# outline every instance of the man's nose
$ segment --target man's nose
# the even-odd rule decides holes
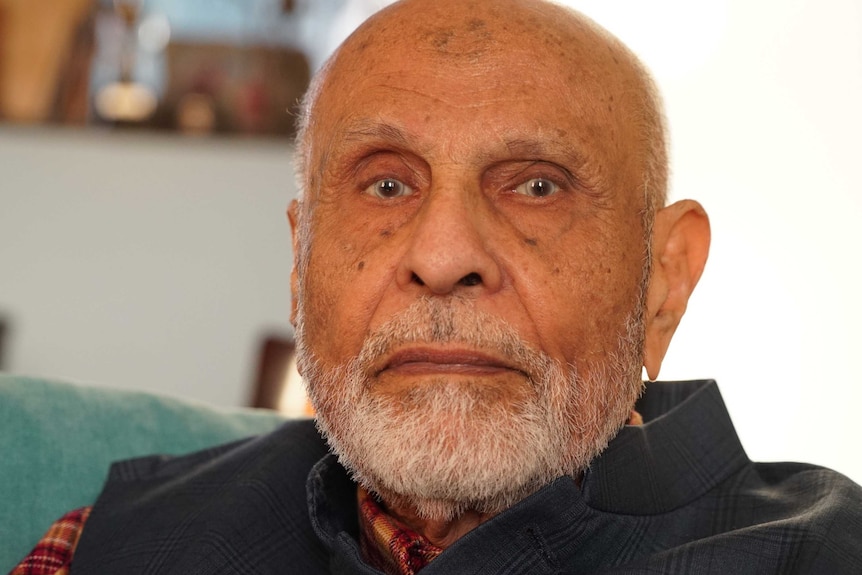
[[[490,239],[484,230],[490,229],[488,215],[482,213],[481,199],[470,198],[466,192],[449,190],[433,190],[416,215],[409,246],[398,269],[398,284],[405,288],[411,285],[420,286],[436,295],[444,295],[458,291],[483,290],[497,291],[501,285],[502,273],[498,262],[489,246]]]

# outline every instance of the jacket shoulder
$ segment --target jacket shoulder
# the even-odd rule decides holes
[[[794,535],[807,543],[800,548],[795,566],[799,573],[862,573],[862,547],[858,546],[862,538],[862,487],[838,472],[814,465],[786,463],[760,464],[754,466],[764,483],[773,488],[767,491],[768,499],[783,501],[793,512],[782,518],[775,518],[776,528],[787,533],[790,538]]]
[[[195,469],[216,467],[251,459],[267,458],[267,453],[289,459],[294,463],[290,467],[298,472],[307,465],[306,473],[326,452],[325,443],[318,433],[312,419],[289,420],[275,430],[267,434],[247,438],[215,446],[180,456],[157,454],[115,462],[111,465],[106,482],[106,487],[116,484],[150,481],[193,473]],[[277,448],[275,453],[270,452],[272,448]]]
[[[273,564],[297,566],[298,572],[317,573],[326,563],[326,553],[313,531],[307,510],[306,481],[311,469],[327,452],[326,445],[310,420],[289,421],[269,434],[178,457],[153,456],[116,463],[86,525],[73,562],[73,574],[116,572],[205,573],[268,573]]]

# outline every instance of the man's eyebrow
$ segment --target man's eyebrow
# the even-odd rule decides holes
[[[541,141],[522,139],[510,139],[503,142],[510,153],[517,155],[522,155],[526,157],[537,156],[542,156],[546,146]]]
[[[543,160],[556,161],[571,169],[574,176],[586,165],[587,159],[575,143],[557,138],[538,134],[534,136],[524,137],[520,135],[504,136],[500,138],[500,146],[495,150],[481,152],[475,160],[481,163],[494,163],[504,159]],[[341,140],[347,142],[366,142],[372,145],[384,143],[398,148],[413,149],[420,139],[410,131],[389,122],[368,120],[361,120],[345,127],[340,136]]]
[[[572,143],[554,139],[541,138],[535,139],[514,138],[502,140],[508,152],[514,157],[526,159],[541,159],[562,156],[575,167],[580,166],[586,161],[581,152]]]
[[[343,134],[343,139],[349,141],[363,141],[372,140],[385,141],[401,147],[406,147],[416,140],[410,133],[392,124],[384,122],[380,122],[362,121],[349,127]]]
[[[576,142],[565,140],[555,137],[549,137],[539,134],[535,137],[523,138],[522,137],[502,138],[501,141],[510,157],[514,159],[552,162],[557,164],[566,172],[571,183],[576,184],[583,190],[595,190],[601,187],[598,176],[591,167],[589,159],[578,146]]]

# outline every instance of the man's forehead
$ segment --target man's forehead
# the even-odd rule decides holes
[[[591,31],[582,33],[569,29],[570,39],[556,33],[552,42],[542,30],[530,30],[519,36],[507,24],[517,18],[516,14],[492,14],[497,23],[492,26],[488,14],[463,14],[461,10],[435,14],[439,21],[429,23],[423,11],[422,18],[406,18],[413,13],[405,9],[403,13],[385,14],[374,17],[345,42],[324,72],[319,93],[327,116],[349,114],[351,109],[363,108],[366,115],[395,105],[397,100],[417,96],[427,99],[429,107],[441,102],[450,116],[481,114],[483,108],[497,111],[515,108],[524,98],[536,99],[536,105],[545,109],[549,115],[579,115],[579,108],[629,92],[632,67],[613,55],[602,36]],[[584,23],[564,9],[554,6],[578,26]],[[499,29],[497,34],[474,34],[475,29],[489,30],[491,26]],[[424,102],[414,100],[417,115],[421,114]],[[592,117],[604,114],[606,109],[590,110]],[[404,5],[425,5],[421,0],[415,0]],[[618,97],[617,106],[626,104]],[[463,48],[465,43],[478,48]]]
[[[405,0],[391,5],[373,16],[345,41],[325,69],[321,83],[326,85],[329,96],[353,97],[353,92],[371,85],[418,91],[428,88],[437,97],[463,103],[495,101],[495,105],[505,108],[507,98],[515,97],[535,83],[546,84],[548,90],[569,90],[599,97],[610,88],[621,93],[638,73],[638,66],[624,46],[587,18],[567,8],[539,0],[480,0],[470,1],[433,0]],[[422,75],[412,73],[422,69]]]
[[[430,52],[437,56],[460,61],[474,61],[486,56],[494,48],[503,48],[503,52],[513,53],[519,50],[537,56],[543,52],[545,57],[557,56],[556,50],[564,44],[568,50],[576,50],[577,46],[571,45],[572,35],[589,37],[587,43],[604,43],[611,38],[584,16],[565,7],[543,0],[402,0],[383,9],[363,23],[345,44],[363,59],[370,58],[395,46],[410,48],[419,52]]]

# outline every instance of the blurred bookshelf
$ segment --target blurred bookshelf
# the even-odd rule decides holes
[[[326,35],[321,33],[349,0],[77,0],[0,0],[0,121],[17,124],[48,124],[153,130],[199,135],[218,134],[287,137],[293,136],[296,109],[313,71],[328,49]]]

